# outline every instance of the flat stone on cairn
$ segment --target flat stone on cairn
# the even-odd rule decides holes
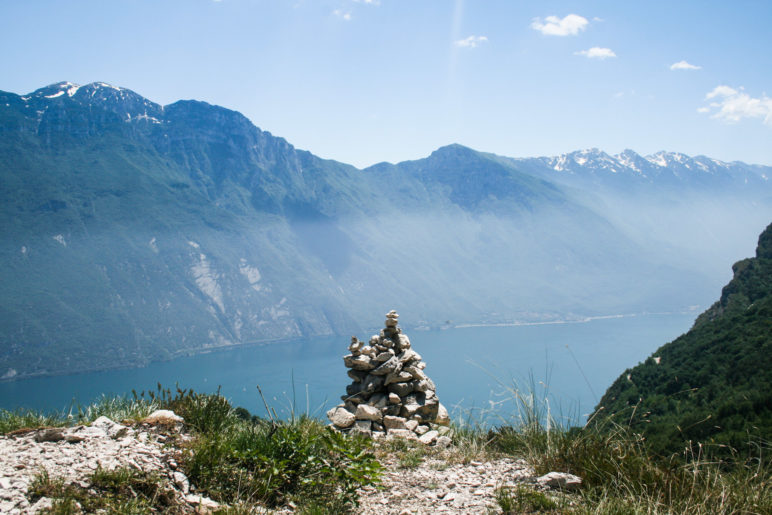
[[[437,397],[435,384],[424,372],[426,365],[419,354],[413,350],[409,338],[399,329],[397,312],[393,310],[386,314],[385,328],[377,335],[372,336],[366,344],[353,335],[349,347],[350,354],[343,357],[344,365],[349,369],[347,373],[352,383],[346,387],[346,395],[342,396],[342,403],[328,411],[327,416],[337,430],[377,437],[385,435],[419,439],[426,444],[435,443],[440,435],[445,433],[449,423],[448,413]]]

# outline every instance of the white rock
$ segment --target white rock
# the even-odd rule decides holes
[[[383,417],[383,425],[388,429],[407,429],[406,422],[407,422],[404,418],[396,416],[387,416],[389,415]]]
[[[577,490],[581,485],[583,480],[579,477],[571,474],[560,472],[551,472],[537,478],[537,482],[541,485],[556,489],[567,490]]]
[[[419,441],[427,445],[434,443],[440,434],[435,430],[431,430],[419,437]]]
[[[91,423],[92,427],[97,427],[103,429],[108,436],[113,439],[117,439],[125,436],[128,432],[128,427],[119,424],[104,416],[101,416]]]
[[[420,425],[415,428],[415,433],[419,435],[423,435],[428,432],[429,432],[430,428],[424,425]]]
[[[365,404],[359,404],[356,411],[355,415],[355,419],[360,420],[364,420],[380,422],[382,419],[382,414],[379,408]]]
[[[452,441],[450,437],[446,436],[439,436],[434,444],[438,447],[442,448],[446,448],[452,445]]]
[[[162,423],[166,424],[173,423],[173,424],[180,423],[184,423],[184,419],[170,410],[157,410],[152,413],[143,419],[142,422],[146,423],[155,424]]]
[[[342,406],[338,406],[328,411],[327,414],[328,419],[337,427],[342,428],[347,428],[353,425],[356,418],[354,414]]]
[[[190,486],[189,481],[187,477],[183,472],[175,471],[172,476],[175,484],[184,494],[188,494],[190,490]]]
[[[184,497],[189,504],[199,507],[197,513],[212,513],[220,507],[220,504],[213,500],[203,496],[191,494]]]
[[[450,419],[448,411],[442,403],[440,402],[437,415],[434,422],[437,424],[446,426],[450,424]]]

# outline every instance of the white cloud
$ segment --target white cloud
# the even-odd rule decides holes
[[[334,15],[346,21],[350,21],[352,18],[351,13],[340,9],[335,9],[333,12]]]
[[[534,19],[531,25],[532,28],[540,32],[544,35],[561,36],[576,35],[580,32],[586,29],[589,22],[586,18],[575,14],[570,14],[561,19],[556,16],[549,16],[545,18],[544,22],[539,18]]]
[[[352,0],[357,3],[361,3],[373,5],[380,5],[380,0]]]
[[[744,88],[735,89],[725,85],[719,85],[706,95],[705,100],[714,100],[706,106],[698,108],[699,113],[713,113],[710,117],[729,123],[736,123],[745,118],[761,118],[764,124],[772,126],[772,99],[763,94],[759,98],[755,98],[744,92]]]
[[[611,49],[607,48],[595,47],[585,50],[580,51],[573,53],[576,55],[580,55],[584,56],[588,58],[605,59],[613,57],[617,57],[615,53]]]
[[[472,35],[468,37],[454,42],[455,46],[459,47],[470,48],[474,48],[483,43],[487,42],[488,38],[485,36],[476,36]]]
[[[701,66],[691,64],[684,60],[674,63],[670,66],[670,70],[697,70],[701,69]]]

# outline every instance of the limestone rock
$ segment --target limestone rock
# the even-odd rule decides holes
[[[395,394],[400,397],[404,397],[411,393],[413,390],[414,385],[411,383],[393,383],[388,386],[388,391]]]
[[[358,356],[350,355],[344,356],[344,363],[347,368],[351,368],[355,370],[364,370],[362,371],[372,370],[376,365],[372,362],[370,357],[363,354]]]
[[[419,437],[419,441],[427,445],[434,443],[439,436],[438,432],[435,430],[430,430],[424,434]]]
[[[327,414],[328,419],[338,428],[346,428],[351,427],[354,423],[356,418],[354,414],[341,405],[328,411]]]
[[[125,436],[128,432],[128,428],[111,420],[105,416],[101,416],[94,421],[91,425],[101,429],[112,439],[117,439]]]
[[[173,424],[184,423],[184,419],[170,410],[156,410],[142,420],[143,423],[156,424]]]
[[[356,420],[364,420],[380,422],[383,418],[381,411],[376,407],[365,404],[359,404],[356,411],[355,416]]]
[[[452,445],[452,439],[449,437],[445,435],[441,436],[439,436],[436,440],[435,445],[440,448],[446,448]]]
[[[401,417],[393,416],[383,416],[383,425],[388,429],[407,429],[406,423],[407,423],[406,419]]]
[[[537,482],[542,485],[550,488],[571,491],[576,490],[581,487],[582,481],[580,477],[568,473],[558,472],[551,472],[537,478]]]
[[[385,375],[393,373],[398,371],[401,367],[401,363],[395,356],[391,356],[388,360],[370,372],[374,375]]]
[[[396,373],[392,373],[386,376],[385,380],[384,385],[388,385],[394,383],[402,383],[410,381],[413,379],[413,375],[406,371],[402,370],[402,371]]]
[[[450,419],[448,411],[442,403],[439,403],[437,415],[435,419],[435,423],[440,425],[447,426],[450,424]]]

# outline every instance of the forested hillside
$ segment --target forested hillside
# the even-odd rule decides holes
[[[729,448],[745,453],[759,452],[748,446],[751,441],[772,441],[772,224],[760,235],[756,257],[740,261],[733,266],[734,277],[723,289],[721,298],[698,318],[690,331],[659,349],[643,363],[626,371],[616,380],[601,400],[596,412],[596,421],[615,414],[617,422],[630,425],[645,435],[652,449],[662,453],[678,452],[684,448],[685,442],[699,443],[722,454],[729,452]]]

